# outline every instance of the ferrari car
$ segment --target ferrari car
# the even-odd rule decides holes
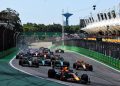
[[[86,70],[89,71],[93,71],[93,66],[89,64],[84,62],[85,61],[79,60],[74,63],[73,64],[73,68],[77,70],[80,69]]]
[[[62,71],[56,72],[56,70],[54,69],[49,69],[48,72],[48,77],[51,78],[57,79],[62,81],[66,81],[70,82],[79,83],[85,84],[90,83],[90,79],[87,74],[82,74],[80,78],[75,72],[74,74],[74,72],[69,70],[67,71]]]
[[[56,52],[54,53],[64,53],[64,50],[60,49],[58,49],[54,51]]]
[[[24,67],[25,66],[30,67],[34,67],[38,68],[39,66],[38,60],[26,57],[19,59],[19,65],[23,66]]]

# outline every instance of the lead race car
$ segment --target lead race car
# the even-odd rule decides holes
[[[93,71],[93,66],[87,63],[82,60],[79,60],[74,63],[73,64],[73,68],[77,70],[80,69],[86,70],[89,71]]]
[[[87,74],[82,74],[79,78],[78,74],[74,73],[73,70],[66,69],[66,67],[65,67],[60,71],[58,72],[54,69],[49,69],[48,72],[48,76],[49,78],[53,78],[58,80],[72,82],[77,83],[86,84],[90,83],[90,79]]]
[[[64,53],[64,50],[60,49],[58,49],[54,51],[56,52],[54,53]]]

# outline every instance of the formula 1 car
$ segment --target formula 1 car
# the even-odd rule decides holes
[[[51,66],[51,60],[50,59],[46,59],[43,57],[44,58],[41,57],[37,59],[40,66]]]
[[[77,70],[79,69],[83,69],[89,71],[93,71],[93,66],[84,62],[85,61],[79,60],[74,63],[73,64],[73,68]]]
[[[19,59],[23,57],[25,55],[23,54],[25,53],[21,52],[16,55],[16,59]]]
[[[54,53],[64,53],[64,50],[60,49],[58,49],[54,51],[56,52]]]
[[[35,59],[30,58],[26,57],[19,59],[19,65],[23,66],[24,67],[25,66],[30,67],[34,67],[38,68],[39,66],[39,64],[37,60]]]
[[[66,61],[62,61],[58,60],[54,62],[52,62],[52,64],[55,68],[68,67],[70,66],[70,63]]]
[[[66,62],[63,57],[60,57],[60,55],[55,55],[55,56],[51,58],[52,66],[57,67],[55,68],[68,67],[70,66],[70,64],[67,60]]]
[[[85,84],[90,83],[90,79],[87,74],[82,74],[80,78],[76,73],[73,73],[75,72],[68,70],[70,71],[66,71],[62,72],[64,71],[57,72],[53,69],[49,69],[48,72],[48,77],[51,78],[58,79],[58,80],[71,82]]]

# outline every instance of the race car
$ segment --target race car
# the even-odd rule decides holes
[[[79,60],[74,63],[73,64],[73,68],[77,70],[80,69],[86,70],[89,71],[93,71],[93,66],[84,62],[85,61]]]
[[[64,58],[59,55],[55,55],[55,56],[51,58],[52,66],[56,67],[57,68],[66,67],[64,66],[69,67],[70,65],[70,63],[69,62],[64,60]]]
[[[19,59],[23,57],[25,55],[23,54],[25,53],[21,52],[16,55],[16,59]]]
[[[75,73],[72,71],[68,70],[64,71],[60,71],[58,72],[54,69],[49,69],[48,72],[48,77],[51,78],[57,79],[62,81],[66,81],[70,82],[79,83],[85,84],[90,83],[90,79],[87,74],[82,74],[80,78],[76,73]]]
[[[51,60],[50,59],[46,59],[43,57],[44,58],[41,57],[37,59],[40,66],[51,66]]]
[[[25,66],[30,67],[34,67],[38,68],[39,66],[38,60],[26,57],[19,59],[19,65],[23,66],[24,67]]]
[[[20,59],[23,55],[23,53],[18,53],[15,58],[18,59]]]
[[[52,66],[56,67],[57,68],[65,67],[69,67],[70,65],[70,63],[66,61],[62,61],[58,60],[54,62],[52,62]]]
[[[64,50],[60,49],[58,49],[54,51],[56,52],[54,53],[64,53]]]

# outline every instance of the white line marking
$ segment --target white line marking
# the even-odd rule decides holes
[[[66,50],[66,51],[75,53],[85,57],[92,60],[97,62],[103,65],[116,71],[120,73],[120,70],[118,70],[108,65],[96,60],[92,58],[79,53],[74,51],[68,50]]]
[[[46,79],[42,77],[34,75],[23,70],[19,69],[12,64],[12,62],[15,58],[15,55],[10,61],[9,63],[11,67],[12,67],[17,70],[27,74],[38,78],[47,80],[52,81],[57,83],[67,85],[71,85],[66,83],[65,82],[52,80],[53,79],[46,78]]]

